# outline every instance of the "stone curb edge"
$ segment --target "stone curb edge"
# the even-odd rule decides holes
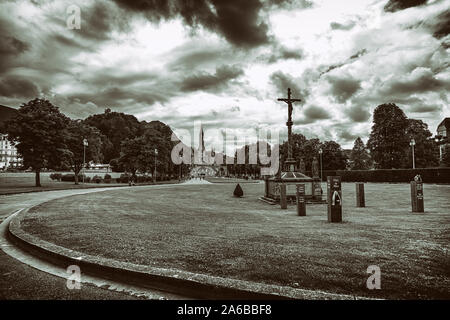
[[[22,220],[31,207],[21,211],[12,219],[8,228],[8,237],[17,245],[28,252],[62,267],[66,268],[70,265],[78,265],[83,273],[95,275],[115,281],[182,295],[196,299],[225,300],[258,300],[301,299],[324,300],[343,300],[368,299],[365,297],[361,297],[288,287],[265,284],[193,273],[179,270],[158,268],[117,261],[112,259],[89,255],[59,246],[41,239],[24,231],[21,227]]]

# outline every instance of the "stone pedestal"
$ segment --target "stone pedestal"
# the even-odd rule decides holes
[[[259,199],[272,203],[280,203],[280,188],[281,184],[286,184],[286,196],[288,201],[296,202],[296,196],[297,194],[296,185],[300,183],[305,185],[305,203],[326,203],[322,198],[322,194],[320,186],[320,178],[311,178],[299,172],[282,172],[280,177],[273,177],[265,180],[265,196]]]

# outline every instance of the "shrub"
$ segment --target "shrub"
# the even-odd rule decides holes
[[[64,174],[63,176],[62,174],[61,181],[70,182],[74,182],[75,180],[75,174]]]
[[[323,179],[325,182],[328,176],[341,176],[341,181],[346,182],[408,182],[412,181],[415,175],[419,174],[422,178],[423,182],[428,183],[450,183],[450,168],[426,168],[422,169],[390,169],[368,170],[337,170],[323,171]]]
[[[97,175],[96,175],[92,178],[92,182],[94,183],[98,183],[102,182],[102,177]]]
[[[61,181],[62,175],[61,173],[52,173],[51,175],[50,173],[50,178],[53,180]]]
[[[127,174],[121,174],[119,179],[121,180],[118,182],[123,183],[128,183],[130,178],[131,177]]]
[[[146,177],[144,176],[137,176],[137,181],[138,183],[142,183],[146,182]]]
[[[237,184],[233,193],[234,196],[237,197],[242,197],[243,195],[243,191],[239,184]]]
[[[104,179],[107,180],[111,180],[111,175],[107,174],[105,174]]]

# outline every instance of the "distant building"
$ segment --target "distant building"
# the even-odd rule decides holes
[[[0,170],[5,170],[9,168],[17,168],[22,167],[23,163],[22,159],[20,158],[14,145],[7,139],[7,135],[3,134],[0,134]]]
[[[438,125],[436,139],[438,142],[440,154],[440,161],[442,161],[442,159],[445,147],[450,144],[449,138],[450,132],[450,118],[448,117],[447,117]]]
[[[9,168],[17,168],[22,167],[23,163],[22,159],[18,155],[16,147],[7,139],[7,135],[3,132],[3,123],[11,118],[15,115],[17,111],[12,108],[0,105],[0,170],[5,170]]]

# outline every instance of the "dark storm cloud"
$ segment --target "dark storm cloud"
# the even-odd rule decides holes
[[[433,27],[434,31],[433,36],[439,39],[440,39],[447,36],[450,32],[450,10],[448,10],[444,12],[439,14],[436,18],[433,24]]]
[[[344,112],[353,122],[357,122],[359,123],[367,121],[370,117],[370,113],[368,109],[364,107],[356,105],[349,108],[344,111]]]
[[[304,117],[298,122],[301,124],[307,124],[312,123],[318,120],[330,119],[331,115],[323,108],[315,105],[311,105],[307,107],[306,107],[304,111],[303,112]]]
[[[303,8],[301,9],[309,8],[313,7],[313,1],[305,0],[268,0],[267,3],[273,7],[276,7],[286,9],[294,9]]]
[[[389,0],[387,4],[385,5],[384,10],[384,11],[389,12],[394,12],[405,9],[413,7],[420,6],[426,4],[427,0]]]
[[[220,47],[201,47],[195,46],[194,48],[190,45],[184,45],[176,49],[171,52],[171,56],[175,56],[167,65],[168,68],[173,71],[182,70],[193,70],[198,67],[202,65],[210,63],[217,64],[218,61],[229,58],[232,53],[227,51]]]
[[[25,52],[30,49],[30,44],[26,42],[26,40],[22,39],[20,30],[16,30],[14,26],[14,21],[10,20],[6,15],[6,13],[2,12],[0,14],[0,73],[4,72],[11,67],[10,63],[19,56]]]
[[[292,94],[294,98],[301,98],[304,103],[306,99],[309,95],[309,92],[306,87],[300,87],[300,80],[295,79],[291,76],[280,71],[277,71],[270,76],[271,83],[277,88],[279,95],[286,96],[287,88],[291,88]]]
[[[399,95],[406,95],[416,93],[423,93],[432,91],[449,90],[450,88],[450,81],[437,78],[434,73],[430,70],[426,68],[417,68],[411,73],[407,76],[399,79],[395,78],[388,82],[384,83],[380,90],[381,94],[394,96]]]
[[[74,102],[86,104],[86,103],[91,102],[100,107],[107,107],[111,106],[118,107],[126,106],[127,103],[143,103],[151,105],[158,101],[161,102],[167,101],[167,97],[160,93],[148,90],[149,91],[127,88],[125,89],[117,87],[109,87],[102,90],[90,93],[75,93],[68,96],[69,100]]]
[[[218,89],[222,89],[228,85],[229,81],[237,78],[243,74],[243,70],[237,67],[233,66],[222,66],[217,68],[215,74],[203,73],[196,74],[183,79],[180,87],[182,91],[188,92],[201,90],[206,91],[214,91]]]
[[[415,113],[437,113],[442,111],[442,106],[440,105],[431,105],[423,104],[419,104],[417,105],[411,106],[408,111]]]
[[[364,55],[368,52],[365,48],[361,50],[352,55],[346,60],[342,62],[328,66],[326,67],[324,71],[322,71],[320,75],[326,74],[327,73],[331,71],[342,67],[350,63]],[[325,67],[321,66],[318,68],[322,69]]]
[[[336,22],[331,22],[330,25],[331,29],[334,30],[350,30],[357,24],[353,21],[347,21],[347,22],[343,24]]]
[[[38,97],[39,93],[38,87],[31,81],[27,79],[16,76],[7,76],[0,79],[0,96],[8,97],[13,98],[33,98]]]
[[[270,63],[271,64],[281,60],[281,61],[290,60],[288,59],[296,60],[300,60],[304,58],[304,53],[302,49],[292,49],[282,46],[278,44],[274,44],[272,48],[272,52],[269,54],[265,54],[257,58],[261,60],[266,63]]]
[[[237,46],[248,47],[255,47],[269,42],[268,31],[268,25],[259,19],[259,14],[263,7],[261,0],[199,0],[195,1],[175,0],[166,1],[150,0],[126,1],[128,0],[113,0],[121,7],[136,12],[142,13],[152,21],[157,22],[174,18],[181,16],[186,24],[193,27],[201,25],[210,30],[218,32],[224,36],[229,42]]]
[[[353,141],[358,138],[358,135],[356,134],[352,134],[349,129],[343,128],[337,128],[336,131],[340,140],[342,141],[343,140],[346,142]]]
[[[344,103],[350,98],[361,88],[360,81],[356,79],[348,77],[348,78],[333,76],[328,76],[328,81],[331,85],[330,92],[339,103]]]

